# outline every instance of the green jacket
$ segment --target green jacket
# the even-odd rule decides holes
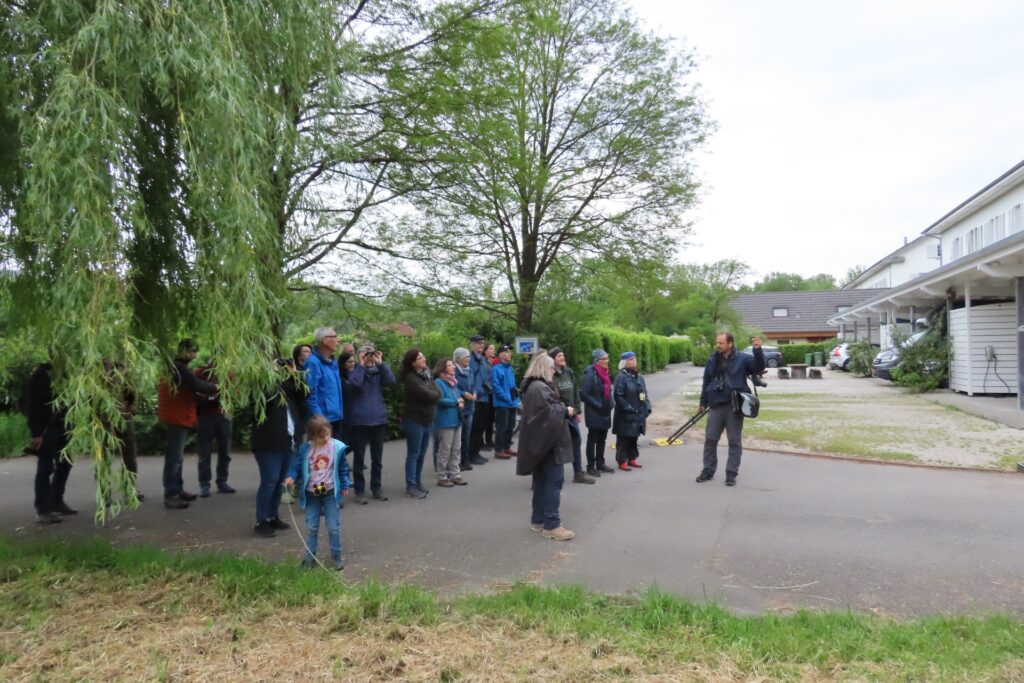
[[[559,395],[560,400],[564,405],[573,407],[575,414],[580,414],[582,409],[579,386],[576,382],[573,371],[566,365],[560,371],[556,370],[554,378],[555,387]]]

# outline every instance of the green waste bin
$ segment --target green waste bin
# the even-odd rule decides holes
[[[804,357],[804,361],[805,365],[810,366],[812,366],[813,362],[813,354],[811,353],[807,353]]]
[[[814,365],[818,367],[823,366],[823,351],[815,351],[813,355],[814,357]]]

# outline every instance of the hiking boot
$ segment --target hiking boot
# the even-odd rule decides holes
[[[429,490],[425,488],[422,484],[423,483],[419,483],[415,486],[417,490],[424,494],[428,494]]]
[[[201,484],[200,486],[199,497],[206,498],[210,497],[211,493],[211,489],[210,484]]]
[[[268,522],[262,522],[255,525],[254,529],[254,533],[259,536],[266,538],[271,538],[277,535],[277,530]]]
[[[737,473],[733,472],[727,472],[725,484],[727,486],[736,486]]]
[[[534,532],[539,532],[543,531],[543,524],[537,524],[531,523],[530,526],[530,530]]]
[[[455,482],[448,480],[438,480],[437,486],[442,487],[455,487]]]
[[[339,557],[334,559],[333,560],[333,566],[335,570],[339,571],[344,570],[345,566],[344,558]]]
[[[544,529],[541,533],[544,538],[560,541],[567,541],[575,537],[575,533],[572,531],[564,528],[564,526],[560,526],[556,528],[548,530]]]
[[[489,460],[481,455],[476,455],[469,458],[469,463],[473,465],[485,465]]]
[[[37,520],[40,524],[49,525],[59,523],[62,521],[62,516],[56,512],[37,513]]]
[[[315,558],[306,556],[301,563],[301,567],[307,569],[313,569],[315,566]]]
[[[232,494],[236,493],[236,489],[227,483],[224,482],[216,484],[218,493],[228,494]]]
[[[468,462],[470,461],[467,461],[463,463],[460,463],[460,468],[459,466],[460,471],[469,471],[473,470],[473,466]]]
[[[644,467],[635,459],[633,459],[628,461],[629,466],[632,468],[640,468]]]
[[[595,468],[586,468],[586,474],[590,476],[595,478],[599,478],[602,474]]]
[[[62,501],[56,507],[55,511],[63,516],[72,515],[78,514],[78,511],[69,507],[66,503]]]
[[[290,525],[282,521],[278,516],[267,521],[268,525],[277,530],[282,530],[289,529]]]
[[[575,474],[573,478],[573,483],[586,484],[595,484],[597,480],[582,471]]]
[[[618,464],[618,469],[624,471],[631,471],[630,467],[627,463],[623,462]]]
[[[388,500],[387,496],[383,495],[381,491],[375,490],[372,494],[372,499],[379,501],[386,501]]]
[[[197,499],[197,495],[183,490],[179,492],[178,497],[182,500],[188,502],[194,501]]]
[[[179,495],[164,497],[164,506],[168,509],[184,509],[189,507],[189,502],[185,500]]]
[[[408,498],[419,499],[425,498],[427,494],[415,487],[407,487],[406,491],[404,495]]]
[[[462,477],[458,477],[449,481],[456,486],[464,486],[468,485],[468,482],[461,478]]]
[[[357,493],[353,500],[354,504],[361,505],[367,505],[368,501],[363,493]]]
[[[698,483],[702,483],[711,480],[714,476],[714,472],[707,469],[703,469],[698,476],[695,481]]]
[[[615,469],[603,463],[597,467],[598,472],[607,473],[611,474],[615,472]]]

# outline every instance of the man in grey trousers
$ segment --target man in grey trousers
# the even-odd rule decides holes
[[[749,375],[762,372],[765,366],[764,356],[759,337],[752,337],[753,356],[737,352],[732,333],[722,332],[716,336],[716,351],[712,355],[705,367],[700,400],[701,409],[709,409],[705,433],[703,468],[695,481],[702,483],[713,478],[717,468],[717,448],[722,432],[726,431],[728,443],[728,458],[726,466],[726,486],[735,486],[742,455],[742,434],[744,415],[732,410],[732,395],[734,391],[751,392],[746,380]]]

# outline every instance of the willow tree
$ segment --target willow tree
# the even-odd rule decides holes
[[[98,518],[106,514],[100,494],[116,476],[126,497],[129,483],[111,467],[115,428],[121,419],[116,393],[119,381],[151,388],[173,339],[182,333],[198,337],[217,349],[224,400],[230,405],[250,403],[273,381],[274,331],[286,284],[274,167],[293,123],[280,105],[282,92],[332,92],[346,57],[340,33],[345,16],[338,4],[307,0],[259,2],[25,0],[4,3],[2,46],[7,56],[0,75],[5,97],[0,125],[8,135],[2,166],[16,169],[0,175],[7,292],[34,340],[47,348],[56,370],[59,402],[66,407],[73,430],[67,453],[88,453],[96,463]],[[113,379],[103,370],[105,358],[123,363],[127,377]]]
[[[426,127],[444,132],[409,139],[421,148],[425,163],[415,169],[431,177],[427,190],[415,196],[423,215],[394,240],[406,249],[415,244],[421,255],[421,267],[407,271],[409,281],[439,293],[455,292],[467,301],[513,318],[520,330],[531,330],[537,293],[550,268],[561,259],[635,255],[650,259],[664,258],[688,230],[685,212],[696,200],[696,183],[691,168],[691,151],[703,140],[710,126],[691,80],[694,64],[690,54],[647,32],[614,0],[521,0],[475,22],[475,31],[459,34],[463,42],[438,46],[462,59],[431,79],[424,117],[440,112]],[[495,282],[494,297],[481,296]]]

